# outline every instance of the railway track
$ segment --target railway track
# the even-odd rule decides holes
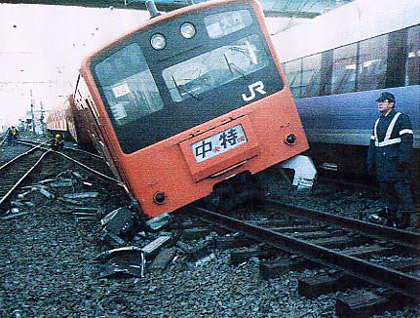
[[[47,154],[52,151],[43,149],[39,144],[24,153],[18,156],[6,163],[0,167],[0,173],[2,176],[2,181],[0,187],[0,206],[2,206],[11,196],[14,192],[26,179],[41,163],[43,161]]]
[[[264,224],[270,224],[281,223],[272,229],[266,225],[228,216],[198,207],[194,208],[191,213],[203,220],[235,232],[240,232],[252,239],[272,246],[286,252],[300,255],[311,261],[339,271],[351,276],[357,281],[361,280],[416,300],[420,300],[420,278],[416,272],[420,267],[420,261],[418,257],[420,246],[420,235],[409,232],[381,226],[365,222],[301,208],[294,207],[271,200],[267,200],[264,205],[274,209],[276,215],[287,215],[302,221],[294,220],[291,224],[284,223],[284,218],[279,222],[272,220],[265,221]],[[402,264],[397,265],[377,261],[379,255],[386,255],[390,257],[408,259]]]
[[[59,156],[72,163],[79,166],[93,174],[99,177],[122,187],[127,191],[124,185],[116,179],[112,177],[107,165],[101,157],[85,151],[77,150],[69,150],[64,153],[52,150],[52,149],[45,147],[45,143],[39,143],[23,141],[18,142],[31,148],[29,150],[17,156],[0,167],[0,173],[2,177],[2,181],[0,185],[0,207],[4,207],[11,198],[15,192],[28,178],[37,168],[41,166],[45,158],[49,155]],[[84,164],[87,162],[89,165]]]
[[[119,180],[115,179],[109,167],[103,157],[93,153],[79,149],[75,148],[66,148],[62,151],[50,150],[54,154],[60,156],[69,161],[100,177],[109,181],[114,182],[122,186]],[[48,150],[49,148],[45,147],[46,143],[39,143],[31,141],[18,141],[22,144],[28,146],[38,145],[41,149]]]

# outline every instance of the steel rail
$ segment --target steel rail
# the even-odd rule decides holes
[[[102,156],[95,154],[89,152],[81,149],[73,148],[66,148],[68,147],[64,148],[67,150],[71,150],[72,151],[84,153],[89,155],[92,157],[103,160],[105,159]],[[37,144],[41,145],[41,146],[46,144],[52,140],[50,140],[46,141],[41,143],[39,143],[32,141],[25,140],[25,141],[20,140],[17,142],[24,144]]]
[[[34,165],[17,181],[14,185],[0,200],[0,207],[8,198],[20,185],[29,175],[40,163],[44,158],[51,150],[47,150],[49,151],[44,152]]]
[[[33,152],[38,149],[40,149],[42,148],[41,145],[38,145],[23,153],[15,157],[11,160],[7,162],[0,167],[0,171],[12,163],[16,161],[20,158]]]
[[[325,222],[329,224],[334,224],[342,228],[358,232],[359,233],[376,238],[387,239],[395,243],[400,244],[415,249],[420,249],[420,234],[398,229],[396,229],[372,223],[362,221],[319,211],[312,210],[287,204],[271,199],[267,199],[262,202],[285,208],[282,212],[292,216],[303,217],[315,221]]]
[[[83,164],[76,160],[62,153],[57,151],[53,151],[54,153],[59,155],[72,162],[93,173],[107,180],[115,183],[119,186],[121,186],[128,195],[131,196],[131,194],[128,188],[124,183],[117,179],[108,176]]]
[[[42,149],[49,150],[53,153],[59,155],[72,162],[93,173],[105,179],[116,183],[126,189],[126,186],[119,180],[106,175],[94,169],[89,167],[78,161],[60,152],[47,148],[43,147],[41,143],[39,146]],[[103,159],[102,157],[92,154],[88,153],[91,155],[95,157],[97,157]],[[25,141],[21,143],[30,143]],[[86,151],[81,151],[87,153]],[[46,143],[45,141],[43,144]]]
[[[324,247],[315,245],[305,241],[280,233],[251,224],[201,208],[195,207],[191,209],[191,213],[202,219],[233,231],[238,231],[255,240],[272,245],[274,247],[288,252],[301,254],[312,261],[314,261],[329,267],[333,267],[342,270],[350,275],[372,283],[381,286],[392,289],[406,296],[420,300],[420,278],[408,275],[404,273],[365,261],[352,256],[345,255]]]
[[[81,149],[73,148],[66,148],[66,150],[70,150],[72,151],[84,153],[101,160],[105,161],[105,160],[102,156],[95,154],[89,152]]]

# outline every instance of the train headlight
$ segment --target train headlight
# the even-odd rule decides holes
[[[161,34],[157,33],[152,36],[150,42],[152,47],[156,50],[161,50],[165,48],[166,44],[166,38]]]
[[[183,23],[180,30],[181,34],[184,38],[188,39],[192,38],[196,34],[196,30],[193,24],[186,22],[188,23]]]
[[[288,135],[287,135],[285,139],[285,143],[289,145],[293,145],[296,141],[296,136],[294,134],[290,134]]]
[[[161,192],[156,192],[158,193],[155,193],[153,200],[155,203],[160,205],[164,203],[166,199],[165,193]]]

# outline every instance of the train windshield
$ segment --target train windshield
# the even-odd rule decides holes
[[[114,54],[96,65],[95,70],[101,81],[103,92],[108,102],[110,111],[116,125],[121,126],[128,124],[142,117],[146,116],[163,108],[163,103],[156,84],[148,67],[140,47],[136,42],[119,51],[118,54]]]
[[[248,74],[264,67],[268,64],[268,58],[260,39],[258,35],[250,35],[234,42],[175,65],[163,70],[163,77],[173,100],[178,102],[191,97],[198,99],[200,94],[239,78],[246,78]]]

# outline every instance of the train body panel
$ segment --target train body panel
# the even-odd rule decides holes
[[[68,101],[67,99],[64,103],[51,110],[46,120],[46,127],[48,131],[55,132],[61,132],[63,133],[68,131],[68,129],[66,117],[66,110],[68,107]]]
[[[278,33],[272,36],[275,48],[278,53],[280,60],[284,62],[322,52],[374,37],[381,34],[385,34],[418,24],[420,19],[420,0],[373,0],[367,1],[359,0],[355,0],[313,19],[301,23],[283,32]]]
[[[69,96],[63,103],[52,110],[51,111],[47,119],[47,130],[53,133],[60,133],[65,136],[68,134],[77,144],[84,145],[92,143],[85,131],[85,124],[81,115],[78,111],[75,105],[73,95],[69,95]]]
[[[215,185],[245,171],[254,174],[305,151],[308,147],[300,119],[265,27],[260,6],[255,1],[229,0],[195,5],[153,19],[144,25],[98,51],[86,59],[81,68],[81,75],[76,91],[76,105],[89,119],[89,130],[94,136],[96,146],[111,162],[113,169],[146,214],[153,217],[166,212],[171,212],[211,193]],[[165,47],[151,48],[156,43]],[[177,34],[182,30],[186,31],[185,35]]]
[[[396,110],[408,114],[412,122],[414,135],[414,147],[418,150],[420,146],[420,18],[420,1],[378,0],[368,1],[356,0],[312,20],[275,35],[272,38],[279,55],[282,59],[283,67],[300,114],[309,142],[314,145],[320,143],[343,145],[366,146],[369,142],[374,122],[379,115],[377,108],[376,101],[381,92],[388,91],[396,96]]]
[[[342,144],[353,145],[368,146],[370,142],[373,126],[378,116],[378,112],[375,101],[383,90],[374,90],[370,91],[350,93],[339,95],[332,95],[297,99],[296,103],[307,137],[311,142],[318,143]],[[419,133],[420,125],[419,111],[420,99],[420,85],[386,89],[397,97],[396,109],[410,116],[413,127],[414,139],[414,147],[419,149],[420,145]]]

